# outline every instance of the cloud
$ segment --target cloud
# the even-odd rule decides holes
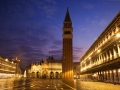
[[[89,29],[85,27],[83,27],[79,29],[82,31],[87,31]]]
[[[3,57],[11,59],[16,57],[17,56],[21,61],[21,63],[23,63],[22,61],[28,62],[28,65],[30,60],[33,61],[35,60],[38,61],[42,58],[44,58],[45,59],[48,55],[49,51],[50,52],[56,56],[58,58],[57,56],[59,56],[60,59],[61,57],[60,58],[61,54],[60,56],[61,52],[60,48],[61,50],[60,44],[61,46],[61,41],[56,39],[54,35],[55,31],[53,27],[49,26],[43,26],[45,27],[41,27],[38,29],[28,27],[26,28],[13,28],[5,29],[1,30],[0,37],[0,42],[1,40],[0,46],[3,48],[0,48],[0,56],[4,56]],[[52,47],[55,49],[50,49]],[[24,66],[23,66],[24,68],[26,67]]]
[[[6,0],[4,1],[2,0],[0,4],[0,12],[1,12],[0,16],[8,18],[13,18],[13,17],[17,19],[22,18],[29,18],[38,16],[45,17],[49,17],[47,16],[52,17],[54,15],[57,10],[57,7],[54,0],[46,0],[48,1],[40,0],[28,0],[30,1],[26,0],[21,0],[15,1],[17,0],[7,1]],[[45,3],[48,2],[47,4]],[[10,17],[7,17],[8,16]]]
[[[57,46],[62,46],[62,41],[60,40],[55,40],[53,43]]]
[[[45,1],[50,3],[57,4],[55,0],[45,0]]]
[[[82,7],[86,9],[91,9],[95,6],[93,4],[89,3],[82,3]]]
[[[92,23],[94,25],[98,24],[98,21],[93,20]]]
[[[90,20],[90,18],[88,17],[84,20],[87,22],[91,21]]]
[[[53,15],[56,11],[56,7],[54,6],[48,5],[44,5],[42,8],[42,9],[47,15],[50,14],[48,15]]]
[[[107,21],[105,20],[101,20],[100,23],[101,26],[103,26],[107,24]]]
[[[60,48],[56,48],[54,49],[49,51],[49,54],[52,55],[53,55],[54,59],[57,60],[61,60],[62,56],[62,49]]]
[[[73,60],[79,62],[80,61],[80,57],[81,57],[83,52],[83,48],[73,47],[73,57],[74,55]]]

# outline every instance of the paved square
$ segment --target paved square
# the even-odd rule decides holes
[[[0,79],[0,90],[118,90],[120,89],[120,85],[116,85],[108,83],[107,84],[102,82],[95,82],[85,81],[81,81],[78,79],[69,80],[67,79],[63,80],[65,79],[47,79],[31,78],[14,78],[9,79]]]

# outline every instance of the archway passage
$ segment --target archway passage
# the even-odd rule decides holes
[[[37,72],[36,74],[37,78],[40,78],[40,72]]]
[[[56,78],[59,78],[59,74],[60,73],[56,72]]]
[[[32,72],[32,77],[35,77],[35,72]]]
[[[54,73],[52,72],[50,72],[50,78],[52,79],[54,77]]]
[[[47,78],[48,74],[48,73],[45,69],[42,73],[42,78]]]

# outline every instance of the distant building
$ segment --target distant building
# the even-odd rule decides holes
[[[15,65],[18,65],[14,62],[4,58],[0,57],[0,78],[10,78],[17,77],[21,77],[21,69],[17,66]]]
[[[26,72],[26,76],[29,78],[62,78],[62,61],[60,60],[54,60],[53,56],[49,56],[48,59],[44,60],[45,61],[41,60],[40,62],[35,62],[31,63],[28,67],[27,65]],[[81,66],[79,64],[75,63],[74,66],[75,64],[74,68],[75,72],[75,78],[79,78],[79,75],[80,69],[77,69]]]

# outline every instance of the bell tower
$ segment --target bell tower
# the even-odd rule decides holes
[[[73,34],[72,33],[73,29],[72,26],[72,22],[69,14],[68,7],[67,10],[65,18],[63,24],[63,29],[62,27],[63,32],[63,36],[62,34],[63,40],[62,55],[62,78],[69,78],[70,79],[71,78],[72,80],[73,76],[73,57],[72,42]]]

